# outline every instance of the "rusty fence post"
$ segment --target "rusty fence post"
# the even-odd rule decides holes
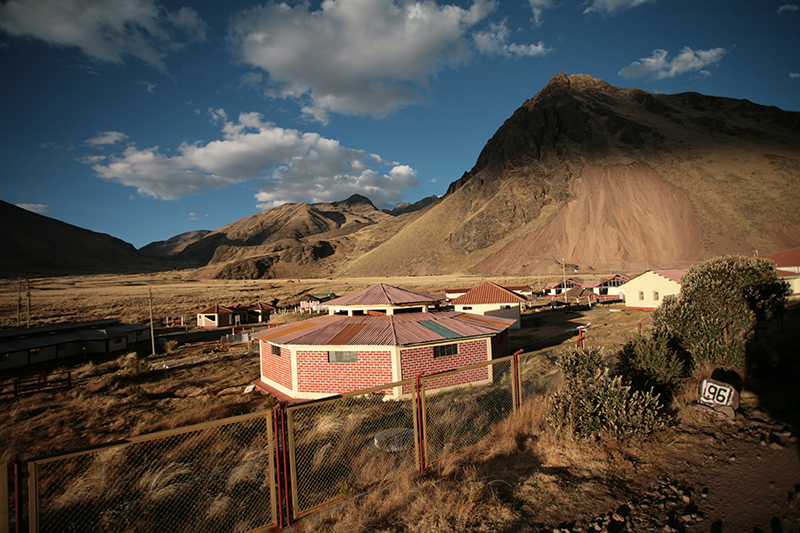
[[[424,454],[425,445],[424,440],[424,425],[422,404],[421,395],[421,380],[422,374],[415,377],[416,405],[416,414],[418,422],[418,433],[419,451],[420,473],[424,471],[425,467]]]
[[[519,354],[523,353],[523,348],[513,353],[512,364],[512,369],[514,400],[514,412],[519,413],[521,408],[521,396],[520,392],[521,382],[521,376],[519,368],[519,360],[518,358]]]

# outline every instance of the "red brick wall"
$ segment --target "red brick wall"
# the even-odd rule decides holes
[[[263,379],[269,379],[291,390],[292,384],[291,350],[285,348],[281,348],[281,356],[278,357],[272,354],[272,344],[261,340],[260,345],[261,375]]]
[[[505,357],[509,355],[508,330],[504,330],[501,334],[492,337],[492,359],[496,359]]]
[[[357,351],[358,363],[328,363],[328,351],[297,351],[298,364],[298,393],[344,393],[368,388],[392,382],[392,364],[390,351]]]
[[[482,339],[460,343],[457,355],[433,358],[433,346],[426,346],[401,350],[401,357],[402,379],[412,379],[419,375],[426,375],[487,361],[488,357],[486,339]],[[457,373],[435,380],[428,383],[427,389],[438,388],[484,380],[488,379],[489,373],[488,368],[480,368]]]

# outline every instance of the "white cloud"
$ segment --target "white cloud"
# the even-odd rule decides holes
[[[136,83],[144,86],[146,91],[151,94],[155,94],[155,89],[158,85],[148,82],[144,80],[140,80],[136,82]]]
[[[365,195],[378,205],[387,205],[402,200],[405,190],[417,186],[416,171],[405,165],[384,161],[377,155],[341,146],[338,141],[323,137],[318,134],[280,128],[264,121],[258,113],[241,114],[237,122],[229,121],[223,109],[210,109],[209,113],[217,120],[224,120],[221,139],[203,144],[199,142],[181,144],[173,156],[166,155],[156,147],[140,149],[130,144],[122,154],[109,156],[105,161],[85,160],[104,179],[137,188],[140,194],[167,200],[250,180],[266,179],[255,198],[263,208],[288,202],[309,201],[317,202],[342,200],[355,193]]]
[[[660,49],[654,50],[651,56],[647,58],[641,58],[619,71],[619,75],[629,78],[639,78],[647,76],[654,80],[674,77],[689,72],[698,72],[705,75],[711,75],[705,68],[717,64],[728,51],[723,48],[717,48],[706,50],[693,50],[688,47],[684,47],[680,54],[671,60],[667,59],[668,51]]]
[[[85,145],[94,146],[99,146],[112,145],[127,139],[127,135],[121,132],[113,131],[107,131],[105,132],[101,132],[95,137],[88,139],[84,142]]]
[[[487,55],[500,55],[508,57],[514,56],[519,57],[536,57],[544,55],[552,50],[540,42],[535,45],[530,45],[508,44],[508,39],[510,32],[504,22],[491,24],[489,30],[477,32],[474,36],[475,46],[478,51]]]
[[[553,6],[553,0],[528,0],[534,17],[533,22],[535,26],[540,26],[542,23],[542,14],[545,9],[551,9]]]
[[[800,6],[799,6],[795,4],[787,4],[780,6],[777,11],[780,15],[780,13],[789,12],[795,12],[799,10],[800,10]]]
[[[619,11],[630,9],[646,3],[655,2],[655,0],[593,0],[590,6],[583,11],[586,13],[599,12],[605,14],[610,14]]]
[[[14,36],[32,37],[56,46],[76,47],[92,59],[105,62],[122,63],[125,55],[135,57],[161,70],[165,68],[163,60],[167,52],[182,46],[178,39],[178,34],[190,42],[205,39],[206,24],[193,9],[184,6],[175,12],[169,12],[154,0],[10,0],[0,5],[0,29]]]
[[[29,211],[40,214],[44,214],[49,212],[49,205],[41,204],[36,204],[20,203],[15,205],[16,206]]]
[[[229,29],[229,42],[244,63],[268,71],[269,96],[308,100],[303,112],[324,124],[330,113],[358,115],[384,116],[403,106],[420,101],[429,77],[441,68],[457,65],[469,59],[470,49],[466,36],[470,28],[485,18],[496,6],[495,0],[475,0],[469,9],[451,5],[441,6],[430,0],[324,0],[318,10],[311,11],[308,1],[291,7],[285,3],[273,3],[244,10],[233,17]]]
[[[791,72],[793,73],[789,73],[790,78],[793,79],[800,79],[800,73]]]

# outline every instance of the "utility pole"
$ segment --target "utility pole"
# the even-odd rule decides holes
[[[21,293],[21,278],[18,278],[18,287],[17,310],[17,328],[19,328],[21,324],[21,304],[22,300]]]
[[[153,322],[152,294],[151,287],[148,287],[149,310],[150,312],[150,323],[151,345],[151,355],[155,355],[156,352],[155,347],[154,329]]]
[[[562,262],[563,287],[564,299],[565,304],[568,304],[567,295],[566,293],[567,289],[566,285],[565,266],[565,260],[563,256],[558,255],[559,258],[561,258]]]
[[[27,306],[27,328],[30,328],[31,308],[31,300],[30,281],[26,277],[26,284]]]

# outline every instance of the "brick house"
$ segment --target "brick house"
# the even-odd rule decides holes
[[[515,320],[453,311],[439,311],[435,308],[442,298],[428,293],[380,284],[327,302],[328,315],[261,331],[250,336],[259,342],[261,369],[259,379],[254,382],[258,388],[282,398],[295,399],[311,399],[349,392],[487,361],[508,355],[508,329]],[[471,376],[470,381],[485,381],[491,378],[490,370],[482,369]],[[388,396],[399,397],[404,394],[400,386],[383,392]]]
[[[506,288],[489,281],[485,282],[453,300],[455,311],[475,313],[485,316],[500,317],[513,319],[514,323],[509,328],[514,329],[520,329],[521,304],[527,302],[526,298]]]

